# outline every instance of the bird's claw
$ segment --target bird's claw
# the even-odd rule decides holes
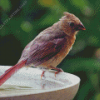
[[[44,75],[45,71],[43,71],[41,75],[41,76],[41,80],[43,76],[44,78]]]
[[[57,73],[58,74],[60,72],[64,72],[61,68],[57,68],[57,71],[55,73],[55,78]]]

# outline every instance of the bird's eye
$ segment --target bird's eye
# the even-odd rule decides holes
[[[73,27],[74,25],[74,23],[72,22],[70,22],[70,26]]]

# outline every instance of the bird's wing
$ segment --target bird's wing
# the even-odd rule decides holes
[[[66,40],[66,39],[61,37],[59,38],[55,38],[51,40],[44,42],[46,41],[38,42],[33,43],[33,45],[31,45],[30,51],[29,55],[30,55],[27,60],[26,64],[31,64],[32,63],[36,66],[42,64],[43,62],[48,60],[57,54],[63,47]]]

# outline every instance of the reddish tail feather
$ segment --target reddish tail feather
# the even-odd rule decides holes
[[[15,65],[7,70],[6,70],[4,74],[0,76],[0,86],[8,79],[16,72],[24,66],[27,60],[24,60],[19,63]]]

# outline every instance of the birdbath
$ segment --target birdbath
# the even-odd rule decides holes
[[[78,90],[80,82],[80,78],[74,75],[69,73],[61,72],[55,76],[54,71],[46,71],[44,75],[41,80],[41,76],[42,70],[35,68],[26,68],[24,67],[21,69],[16,73],[1,86],[0,87],[0,100],[8,100],[6,99],[13,100],[72,100],[76,94]],[[5,71],[6,70],[12,66],[0,66],[0,75],[2,75]]]

